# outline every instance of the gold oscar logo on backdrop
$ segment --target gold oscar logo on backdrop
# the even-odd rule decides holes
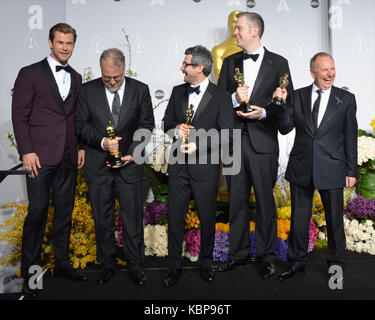
[[[237,46],[236,39],[234,35],[235,26],[237,19],[237,14],[243,11],[237,10],[230,13],[228,17],[228,29],[230,36],[224,41],[216,46],[212,49],[213,67],[214,74],[216,81],[218,80],[223,61],[226,57],[238,52],[243,49]]]

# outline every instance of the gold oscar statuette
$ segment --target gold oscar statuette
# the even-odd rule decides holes
[[[244,79],[244,75],[240,72],[239,68],[235,68],[235,72],[234,79],[237,83],[238,85],[238,87],[243,87],[245,86]],[[247,101],[245,100],[240,102],[240,106],[239,107],[241,111],[245,113],[252,112],[253,110],[250,106],[250,101]]]
[[[192,104],[191,103],[189,107],[185,112],[185,122],[187,125],[191,125],[192,120],[194,113],[194,105]],[[188,143],[188,139],[189,141],[188,135],[185,135],[184,140],[185,143]]]
[[[108,162],[109,162],[111,166],[120,166],[125,162],[121,160],[121,158],[122,156],[120,151],[119,150],[112,152],[109,152]],[[112,123],[112,121],[108,121],[106,129],[107,134],[109,139],[114,140],[116,136],[115,131],[115,127]]]
[[[285,89],[288,85],[289,84],[288,77],[289,76],[288,73],[286,73],[280,77],[280,83],[279,87],[282,89]],[[285,102],[282,97],[274,97],[271,102],[273,104],[279,106],[283,105]]]

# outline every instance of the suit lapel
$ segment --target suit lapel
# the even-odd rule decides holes
[[[233,74],[234,76],[235,69],[238,68],[239,68],[240,72],[243,73],[243,51],[242,51],[237,55],[235,56],[234,61],[234,67]]]
[[[124,94],[122,98],[122,102],[119,119],[118,124],[119,129],[124,122],[127,109],[131,106],[131,101],[133,101],[136,90],[134,90],[134,83],[129,78],[125,77],[125,87]]]
[[[302,100],[302,111],[304,115],[305,121],[308,131],[310,131],[311,134],[314,135],[314,131],[312,123],[311,101],[312,86],[312,85],[308,87],[303,92],[302,90],[303,94],[301,98]]]
[[[190,84],[186,83],[184,89],[180,92],[182,92],[180,108],[181,112],[182,111],[184,121],[185,123],[185,113],[189,106],[188,105],[188,99],[189,95],[188,90],[189,85]]]
[[[272,69],[272,66],[273,62],[267,50],[264,47],[264,56],[255,81],[253,90],[252,91],[250,98],[251,101],[255,95],[257,91],[261,86],[265,77],[268,73],[268,71]]]
[[[71,87],[70,89],[71,95],[68,108],[67,107],[66,114],[69,115],[72,111],[76,102],[78,92],[77,87],[77,82],[75,74],[73,70],[72,70],[70,75],[71,77]]]
[[[48,63],[47,58],[45,58],[45,59],[41,61],[42,68],[46,77],[48,83],[52,92],[56,102],[62,113],[65,114],[65,111],[62,98],[61,97],[56,81],[54,77],[51,69]]]
[[[211,86],[212,86],[211,82],[210,82],[200,102],[198,106],[195,114],[193,118],[193,122],[195,122],[203,112],[206,108],[208,104],[212,97],[211,90]]]
[[[332,87],[331,90],[329,100],[324,115],[320,124],[317,130],[318,131],[322,129],[334,114],[338,106],[342,105],[342,101],[338,95],[338,92],[335,87]]]
[[[97,110],[99,113],[98,118],[104,120],[105,126],[106,127],[108,123],[108,121],[112,121],[113,125],[115,123],[114,122],[111,111],[108,101],[106,93],[106,89],[103,83],[101,78],[97,78],[97,84],[98,88],[95,92],[97,96]]]

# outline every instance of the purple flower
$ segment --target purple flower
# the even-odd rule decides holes
[[[155,201],[154,201],[146,205],[143,214],[144,214],[143,219],[145,225],[149,224],[152,225],[159,224],[162,220],[167,218],[168,210],[168,205],[166,204],[160,204]]]
[[[229,234],[225,232],[221,232],[216,229],[215,234],[215,244],[213,252],[213,258],[214,260],[225,261],[228,259],[229,251]]]
[[[366,219],[370,219],[374,220],[375,218],[375,199],[367,199],[360,195],[357,196],[357,197],[348,203],[344,210],[345,215],[350,219],[356,219],[361,220]]]
[[[278,259],[282,261],[286,261],[287,259],[288,246],[288,242],[281,239],[282,238],[277,238],[276,243],[274,249],[275,254],[277,255]]]

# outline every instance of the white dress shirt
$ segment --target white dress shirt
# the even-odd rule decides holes
[[[189,107],[192,103],[193,105],[193,111],[194,109],[193,119],[196,113],[197,109],[206,90],[209,84],[209,81],[207,77],[204,81],[199,84],[195,86],[191,85],[191,87],[195,87],[199,86],[200,93],[198,94],[195,92],[191,94],[189,94],[188,105]]]
[[[251,53],[247,52],[249,54],[259,54],[258,58],[255,62],[254,60],[250,58],[243,60],[243,65],[244,83],[249,86],[248,91],[248,100],[249,100],[253,90],[255,83],[256,79],[258,75],[265,51],[263,46],[260,47],[260,48],[255,51]],[[241,104],[237,102],[235,95],[236,93],[235,91],[232,95],[232,100],[234,108],[238,107]],[[259,119],[259,120],[265,118],[266,116],[266,112],[263,108],[263,114]]]
[[[189,94],[188,103],[188,108],[192,103],[193,105],[193,109],[194,113],[192,119],[193,119],[196,113],[197,109],[206,90],[209,84],[209,81],[207,77],[204,81],[199,84],[194,86],[192,85],[190,86],[196,88],[194,87],[200,86],[199,90],[200,90],[199,94],[196,93],[196,92]],[[175,128],[174,133],[174,134],[177,140],[178,139],[178,135],[177,128]]]
[[[319,127],[327,107],[331,90],[331,86],[330,88],[326,90],[322,90],[320,103],[317,123],[317,127]],[[311,102],[311,113],[313,108],[314,103],[318,97],[318,95],[317,90],[321,90],[313,83],[312,87]]]
[[[112,111],[112,105],[114,97],[114,92],[111,91],[105,86],[107,100],[110,108],[111,113]],[[120,103],[122,106],[122,100],[124,95],[125,85],[125,77],[124,80],[121,86],[117,91],[119,95],[120,99]]]
[[[59,91],[62,98],[65,101],[69,94],[71,83],[71,76],[70,72],[67,72],[63,69],[58,72],[56,72],[56,66],[61,66],[61,64],[54,59],[49,55],[48,54],[47,59],[55,79],[58,86]],[[64,65],[62,66],[68,66],[68,64]]]

